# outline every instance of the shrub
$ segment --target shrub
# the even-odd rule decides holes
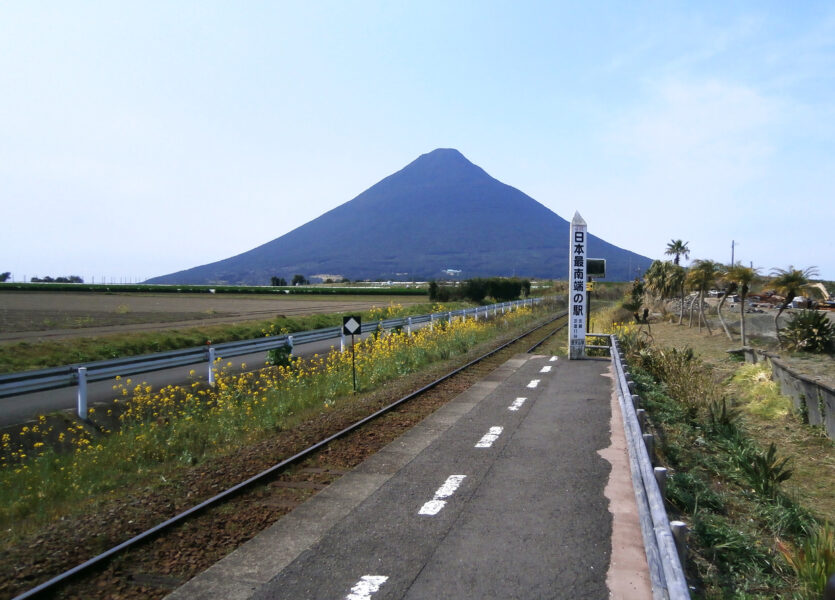
[[[637,311],[641,308],[645,289],[643,283],[640,279],[636,278],[624,295],[622,304],[624,308],[631,312]]]
[[[292,349],[288,343],[283,346],[272,349],[267,352],[266,364],[273,366],[281,366],[285,367],[290,365],[292,362]]]
[[[530,293],[530,281],[511,278],[492,277],[490,278],[473,278],[463,281],[460,286],[443,285],[433,281],[429,283],[429,294],[430,300],[444,302],[467,299],[475,303],[480,303],[488,296],[500,302],[518,299],[523,292],[527,297]]]
[[[803,310],[793,314],[785,328],[780,331],[780,341],[782,346],[790,350],[821,353],[831,349],[835,332],[833,324],[825,314],[812,310]]]

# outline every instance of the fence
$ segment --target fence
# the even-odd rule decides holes
[[[344,350],[344,339],[341,334],[342,328],[338,326],[284,335],[272,336],[130,357],[61,366],[45,369],[0,375],[0,398],[28,393],[78,385],[81,391],[90,382],[183,366],[207,363],[210,378],[215,356],[226,358],[268,351],[288,345],[292,347],[313,342],[339,339]],[[545,298],[533,298],[441,313],[436,313],[407,317],[363,322],[362,333],[368,333],[380,327],[386,330],[401,327],[411,330],[411,326],[426,323],[430,324],[442,319],[451,320],[458,317],[486,318],[490,314],[496,315],[523,305],[533,306],[542,302]]]
[[[616,387],[625,429],[633,487],[635,491],[640,522],[650,574],[654,600],[682,600],[691,598],[682,565],[686,550],[687,527],[682,521],[669,522],[666,512],[663,495],[667,472],[664,467],[653,467],[654,439],[651,433],[644,433],[647,423],[644,410],[640,408],[640,397],[634,393],[634,385],[623,363],[623,357],[615,336],[610,336],[612,362],[615,370]]]
[[[778,356],[765,351],[745,348],[740,351],[733,351],[743,353],[747,362],[753,363],[764,362],[770,365],[774,379],[779,382],[782,394],[791,398],[795,407],[804,417],[810,425],[818,425],[823,427],[829,437],[835,439],[835,390],[807,376],[793,370],[780,360]]]

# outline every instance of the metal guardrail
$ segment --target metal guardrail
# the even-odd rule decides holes
[[[685,551],[683,538],[686,534],[686,527],[683,523],[675,521],[671,523],[668,518],[658,480],[664,481],[666,477],[666,468],[653,467],[648,448],[653,442],[651,435],[643,433],[636,405],[640,403],[640,396],[633,394],[634,385],[623,365],[621,351],[615,336],[610,336],[612,362],[615,370],[616,386],[625,429],[632,480],[638,506],[639,519],[644,541],[654,600],[690,600],[689,590],[681,562],[680,553]]]
[[[106,561],[133,546],[179,523],[209,507],[217,505],[234,494],[255,483],[262,482],[286,466],[296,463],[334,440],[338,439],[395,408],[429,390],[459,373],[506,348],[557,319],[566,316],[568,312],[562,312],[553,319],[542,323],[461,366],[354,423],[346,428],[325,438],[251,477],[197,504],[109,549],[13,598],[17,600],[40,597],[65,581],[89,569]],[[504,304],[478,308],[479,315],[487,308],[496,312],[498,307],[508,306]],[[421,315],[425,321],[431,321],[432,315]],[[450,313],[436,313],[449,318]],[[473,314],[476,310],[470,309],[465,314]],[[379,321],[373,321],[375,329]],[[463,311],[454,311],[459,315]]]
[[[39,370],[27,371],[0,375],[0,398],[14,396],[34,392],[73,386],[79,384],[79,368],[86,369],[86,381],[91,382],[177,367],[204,363],[209,360],[210,348],[214,350],[215,356],[226,358],[267,351],[288,345],[292,347],[309,343],[333,339],[341,339],[341,326],[332,327],[289,334],[237,341],[129,357],[67,365]],[[362,333],[374,332],[379,326],[386,330],[445,319],[474,315],[477,319],[482,315],[497,314],[517,306],[539,304],[544,298],[533,298],[466,309],[401,318],[367,321],[362,325]]]

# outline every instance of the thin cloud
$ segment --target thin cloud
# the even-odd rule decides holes
[[[615,155],[622,155],[637,167],[643,178],[649,177],[686,194],[695,185],[701,189],[705,184],[731,190],[764,172],[775,148],[771,133],[779,116],[779,102],[765,97],[749,87],[713,80],[700,82],[669,81],[653,86],[649,102],[622,115],[614,125],[607,144]]]

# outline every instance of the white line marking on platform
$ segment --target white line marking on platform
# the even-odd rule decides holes
[[[541,368],[540,373],[547,373],[551,371],[552,367],[547,365]]]
[[[518,411],[522,406],[526,400],[528,398],[520,397],[519,397],[515,399],[515,401],[508,408],[508,410],[513,411]]]
[[[351,593],[347,596],[345,600],[369,600],[372,594],[378,591],[381,585],[387,581],[388,577],[386,576],[381,576],[365,575],[351,589]]]
[[[536,388],[540,380],[536,379],[534,379],[526,386],[529,388]]]
[[[433,500],[425,503],[419,511],[419,515],[426,515],[435,516],[445,506],[446,502],[444,499],[452,495],[460,485],[467,475],[450,475],[441,487],[435,492]]]
[[[490,428],[487,434],[485,434],[475,446],[477,448],[487,448],[491,447],[495,440],[502,434],[503,428],[499,426],[495,426]]]
[[[558,357],[556,356],[552,356],[549,360],[549,362],[554,362],[558,360]]]

